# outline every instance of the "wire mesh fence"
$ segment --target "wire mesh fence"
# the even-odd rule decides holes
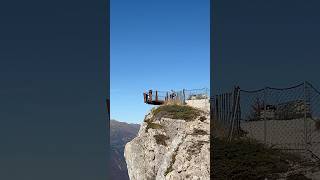
[[[185,89],[177,91],[170,90],[172,91],[154,91],[150,90],[147,92],[143,93],[144,97],[144,102],[146,103],[159,105],[160,104],[173,101],[177,103],[184,104],[188,104],[186,103],[190,100],[196,100],[209,99],[209,89],[207,88],[204,88],[200,89],[189,89],[191,90]]]
[[[307,94],[306,98],[310,108],[310,119],[312,119],[311,123],[307,125],[307,129],[308,135],[307,137],[308,141],[308,150],[313,153],[313,154],[319,158],[320,158],[320,93],[312,84],[308,83],[307,82],[308,87],[306,90],[306,94]]]
[[[201,99],[208,99],[209,95],[209,89],[207,88],[204,88],[200,89],[193,89],[189,90],[185,89],[183,90],[185,98],[185,100]]]
[[[306,120],[304,116],[307,110],[305,107],[305,84],[300,84],[300,85],[288,88],[279,89],[267,87],[263,89],[255,91],[250,91],[240,90],[240,102],[241,112],[240,127],[247,135],[249,137],[281,149],[294,150],[298,151],[305,150],[307,141],[306,136]]]
[[[318,157],[320,157],[320,99],[320,93],[311,83],[305,82],[289,88],[277,88],[267,87],[262,89],[251,91],[243,90],[238,87],[231,93],[226,93],[215,96],[214,103],[214,122],[217,129],[217,133],[230,139],[241,137],[245,136],[259,141],[275,148],[290,151],[294,151],[304,153],[309,152]]]

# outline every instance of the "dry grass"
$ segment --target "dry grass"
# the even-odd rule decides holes
[[[279,173],[283,173],[287,172],[291,169],[293,164],[301,162],[301,158],[295,154],[285,153],[280,151],[266,146],[254,140],[246,139],[238,140],[230,142],[224,139],[214,138],[213,141],[213,156],[214,162],[216,162],[212,168],[213,174],[215,179],[220,180],[228,179],[233,180],[264,180],[265,178],[272,179],[278,179]]]
[[[194,155],[199,154],[202,148],[205,143],[210,143],[206,141],[200,141],[196,143],[192,145],[191,145],[187,151],[188,154],[190,155]]]
[[[207,135],[209,134],[205,131],[200,129],[194,129],[193,133],[191,134],[194,135]]]
[[[213,128],[214,129],[212,133],[214,137],[227,137],[228,135],[228,129],[224,126],[219,123],[220,122],[214,121]]]
[[[165,100],[164,105],[184,105],[180,100],[174,99],[170,99],[166,101]]]
[[[197,117],[201,115],[201,110],[196,109],[192,107],[185,105],[163,105],[157,108],[158,109],[153,110],[153,114],[154,118],[159,119],[163,117],[167,118],[176,119],[182,119],[186,121],[192,121],[196,119]]]
[[[173,171],[173,164],[175,163],[178,149],[175,151],[174,152],[172,156],[172,159],[169,166],[166,171],[165,174],[165,176],[169,173]]]
[[[154,124],[153,119],[146,119],[143,121],[147,123],[147,125],[145,130],[146,134],[150,128],[153,129],[163,129],[163,126],[161,124],[155,123]]]

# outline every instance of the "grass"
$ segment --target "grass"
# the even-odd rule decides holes
[[[302,174],[297,174],[293,175],[289,175],[287,178],[287,180],[313,180],[311,179],[306,177]]]
[[[163,104],[168,105],[181,105],[185,104],[178,99],[170,99],[164,102],[166,103]]]
[[[229,142],[223,139],[217,138],[213,138],[213,158],[214,162],[212,168],[214,179],[219,180],[229,179],[232,180],[264,180],[265,178],[272,179],[278,179],[278,173],[284,173],[290,170],[292,164],[301,162],[301,158],[296,155],[288,153],[281,152],[281,151],[264,146],[264,145],[253,140],[244,139],[240,140],[236,140]]]
[[[153,129],[163,129],[163,126],[160,124],[152,122],[154,120],[150,119],[146,119],[143,121],[147,123],[147,128],[146,126],[145,132],[147,133],[150,128]]]
[[[161,125],[156,123],[150,122],[152,121],[147,121],[147,126],[145,132],[148,132],[148,129],[151,129],[149,128],[154,129],[161,129],[164,127]]]
[[[193,133],[191,134],[194,135],[207,135],[209,134],[205,131],[200,129],[194,129]]]
[[[176,119],[182,119],[186,121],[192,121],[196,119],[197,117],[201,115],[201,111],[192,107],[185,105],[177,105],[173,104],[175,105],[165,105],[161,106],[156,109],[155,108],[152,112],[154,116],[154,118],[158,118],[159,119],[163,117],[167,118]]]
[[[207,141],[199,141],[195,143],[190,146],[187,150],[187,154],[188,154],[186,158],[189,162],[192,158],[192,155],[196,155],[200,153],[202,148],[205,143],[210,143]]]
[[[173,153],[172,158],[172,159],[170,163],[170,164],[165,173],[165,176],[168,176],[166,175],[173,171],[173,164],[175,163],[178,149]]]
[[[160,134],[158,135],[154,135],[155,140],[156,138],[156,143],[160,145],[167,146],[166,141],[167,140],[170,138],[164,135]]]

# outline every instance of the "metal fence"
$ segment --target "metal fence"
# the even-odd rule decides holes
[[[238,103],[239,95],[239,88],[235,87],[233,91],[231,92],[220,94],[215,96],[215,97],[211,103],[211,112],[215,112],[210,116],[214,118],[213,124],[214,130],[213,134],[217,136],[228,137],[233,137],[235,132],[239,129],[239,121],[236,120],[239,119],[240,112],[239,114],[239,107],[240,107]]]
[[[143,93],[144,97],[144,102],[146,103],[158,105],[169,101],[173,101],[178,102],[182,104],[186,104],[186,101],[190,100],[209,99],[209,89],[207,88],[204,88],[200,89],[189,89],[191,90],[185,89],[177,91],[172,91],[174,90],[168,91],[154,91],[150,90],[147,92]]]
[[[310,82],[305,82],[295,86],[287,88],[276,88],[268,87],[253,91],[243,90],[237,87],[230,93],[226,93],[215,96],[214,103],[214,124],[221,136],[225,136],[231,140],[236,138],[245,136],[259,141],[279,149],[311,154],[320,158],[320,93]]]
[[[189,90],[185,89],[183,90],[184,98],[185,100],[200,99],[208,99],[209,97],[209,89],[207,88],[204,88],[200,89],[193,89]]]

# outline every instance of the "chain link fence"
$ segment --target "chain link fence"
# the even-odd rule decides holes
[[[210,112],[210,103],[209,96],[210,98],[209,89],[207,88],[204,88],[200,89],[194,89],[188,90],[184,89],[183,91],[184,97],[184,103],[191,106],[196,107],[205,111]]]
[[[193,89],[189,90],[185,89],[182,91],[184,92],[185,100],[203,99],[208,99],[209,97],[209,89],[207,88],[204,88],[200,89]]]
[[[308,119],[305,118],[305,114],[310,110],[306,108],[305,89],[305,83],[293,87],[280,89],[267,87],[263,89],[255,91],[250,91],[240,90],[240,105],[241,111],[240,128],[245,132],[246,136],[255,139],[264,143],[280,149],[300,151],[306,150],[307,142],[307,131],[306,133],[307,124],[309,124]]]
[[[251,91],[241,89],[238,87],[234,88],[233,92],[216,95],[213,102],[214,112],[214,122],[215,130],[220,136],[224,136],[231,140],[243,136],[257,140],[263,143],[278,149],[289,151],[294,151],[303,154],[311,155],[317,158],[320,157],[320,93],[311,83],[305,82],[289,88],[278,88],[266,87],[262,89]]]

